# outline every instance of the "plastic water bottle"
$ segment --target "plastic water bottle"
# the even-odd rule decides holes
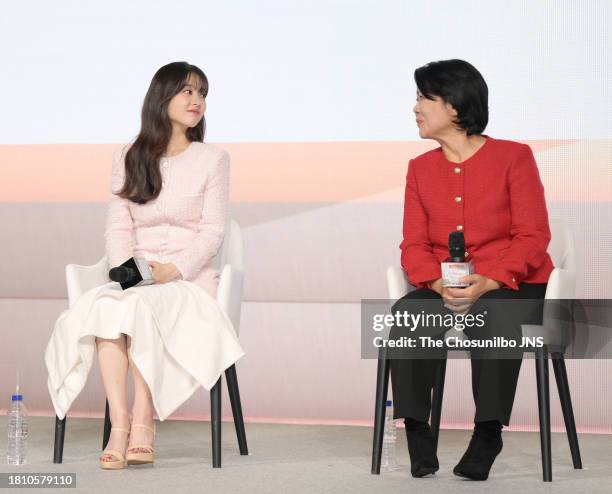
[[[7,458],[7,463],[11,465],[19,465],[26,463],[26,448],[28,432],[28,425],[27,410],[23,401],[23,396],[19,392],[19,384],[17,384],[15,394],[12,395],[12,406],[7,416],[7,431],[8,435]]]
[[[393,418],[393,408],[391,400],[387,400],[386,403],[383,440],[383,445],[381,463],[381,471],[388,472],[399,469],[398,468],[396,453],[396,440],[397,432],[395,420]]]

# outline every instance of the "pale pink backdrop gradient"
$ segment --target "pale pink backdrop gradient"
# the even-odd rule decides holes
[[[385,267],[399,263],[403,194],[408,159],[436,146],[433,142],[395,142],[214,143],[231,152],[231,212],[243,228],[245,247],[245,297],[240,337],[247,354],[237,365],[246,420],[256,422],[372,425],[376,361],[360,359],[360,299],[386,297]],[[3,264],[0,273],[0,311],[3,315],[3,344],[0,348],[0,396],[8,406],[15,369],[20,369],[27,403],[33,415],[54,415],[47,392],[43,353],[55,319],[67,306],[63,269],[67,263],[94,264],[103,254],[103,224],[109,185],[112,152],[122,144],[0,145]],[[612,291],[610,231],[612,195],[612,140],[526,140],[534,151],[545,187],[550,216],[566,219],[575,230],[579,269],[578,292],[580,298],[610,298]],[[568,371],[579,431],[586,432],[612,432],[608,376],[612,375],[612,365],[606,360],[568,361]],[[443,428],[468,428],[474,418],[468,361],[450,361],[445,390]],[[518,430],[538,430],[537,405],[533,360],[523,362],[511,426]],[[86,386],[73,405],[70,416],[102,416],[105,395],[96,363]],[[180,419],[209,417],[208,393],[201,389],[171,416]],[[563,422],[554,385],[551,378],[553,430],[563,430]],[[229,404],[224,396],[224,417],[229,420]]]
[[[429,142],[326,142],[319,143],[216,143],[230,152],[232,160],[231,200],[235,202],[339,202],[367,197],[401,187],[405,174],[408,159],[437,146]],[[113,151],[122,147],[117,144],[57,145],[0,145],[3,180],[0,184],[0,202],[105,202],[108,198],[109,164]],[[586,187],[575,189],[576,195],[568,196],[568,191],[552,180],[546,189],[548,200],[610,201],[610,190],[603,187],[609,185],[610,169],[591,163],[592,168],[585,174],[580,172]],[[553,140],[549,141],[524,141],[536,153],[557,148],[567,149],[581,143],[576,140]],[[560,170],[557,164],[540,163],[543,178],[562,175],[565,181],[570,180],[571,166]],[[602,152],[610,145],[608,141],[602,141]],[[600,165],[609,165],[602,153]],[[597,153],[597,141],[590,143]]]

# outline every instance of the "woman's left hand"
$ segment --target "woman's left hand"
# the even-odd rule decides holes
[[[452,297],[454,304],[444,304],[449,309],[459,313],[467,313],[474,302],[481,296],[491,290],[499,289],[502,285],[500,282],[479,274],[473,274],[462,277],[459,281],[470,283],[470,287],[460,288],[447,288],[448,293]]]
[[[177,279],[182,279],[182,275],[176,266],[172,263],[161,263],[154,261],[148,261],[149,266],[151,267],[153,276],[155,283],[164,283],[176,280]]]

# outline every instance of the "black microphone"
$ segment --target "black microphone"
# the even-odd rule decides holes
[[[474,273],[474,265],[472,260],[466,263],[465,244],[465,239],[462,231],[454,231],[449,234],[449,241],[448,245],[449,251],[449,259],[441,263],[441,270],[443,282],[443,286],[448,287],[467,287],[470,283],[458,281],[463,277]]]
[[[112,268],[109,272],[109,278],[113,281],[121,283],[127,283],[133,279],[137,277],[136,271],[132,268],[125,266],[117,266],[119,267]]]
[[[119,266],[110,269],[109,274],[108,273],[110,280],[120,283],[122,289],[125,290],[134,286],[141,286],[154,283],[154,279],[147,261],[145,258],[137,258],[131,257]]]
[[[465,262],[465,241],[464,237],[463,232],[459,231],[454,231],[449,234],[449,255],[451,259],[451,262]]]

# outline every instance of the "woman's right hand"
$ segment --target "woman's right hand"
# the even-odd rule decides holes
[[[429,288],[437,293],[442,297],[445,307],[454,312],[461,313],[467,312],[472,304],[472,299],[459,298],[452,295],[447,288],[443,286],[443,282],[442,277],[432,282],[428,283]]]

